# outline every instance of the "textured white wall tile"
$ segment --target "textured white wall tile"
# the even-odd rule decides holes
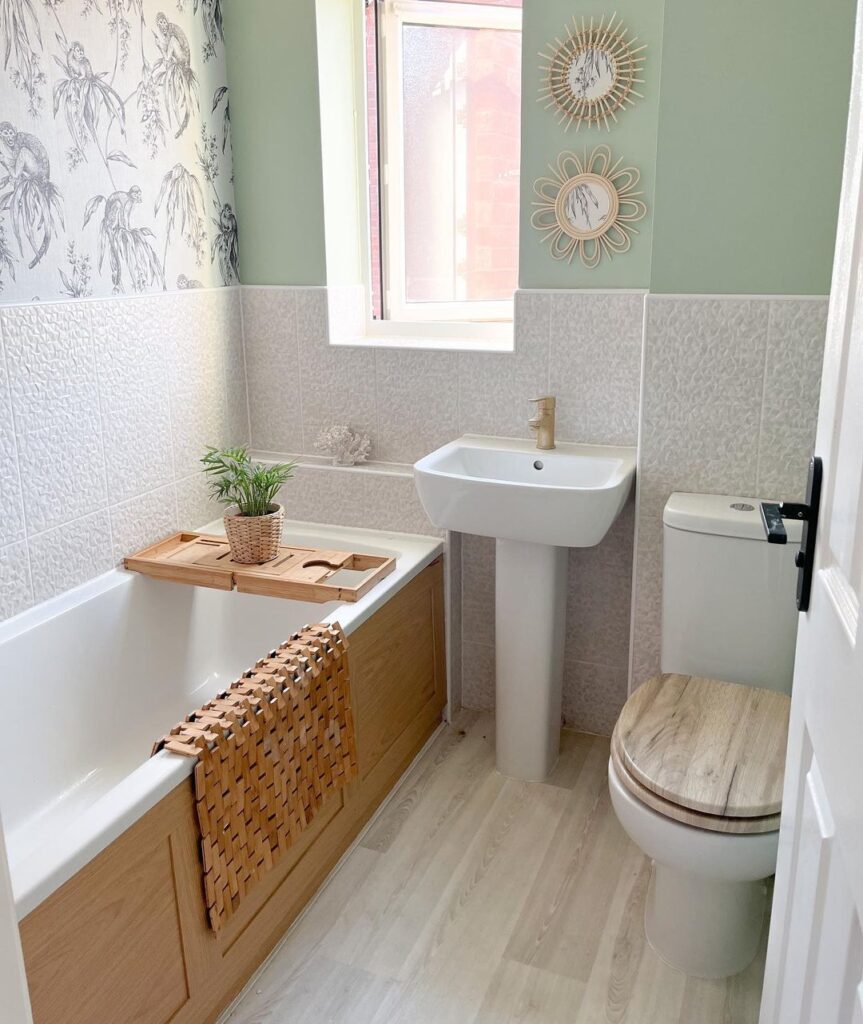
[[[577,549],[571,558],[568,582],[568,604],[566,628],[566,652],[569,659],[603,664],[628,669],[632,572],[618,573],[596,564],[579,565]]]
[[[297,289],[243,288],[242,298],[252,446],[262,450],[298,453],[304,451],[302,423],[303,395],[303,380],[299,365],[297,331]]]
[[[639,460],[640,513],[659,517],[669,494],[674,490],[753,494],[756,486],[758,440],[767,338],[769,306],[768,300],[648,297],[644,384]]]
[[[171,394],[184,394],[209,385],[216,380],[222,381],[225,370],[223,306],[218,291],[193,290],[164,296],[160,308],[160,320],[165,323],[165,345],[168,368],[168,383]]]
[[[17,447],[2,337],[0,330],[0,547],[11,543],[24,536],[24,514],[20,482]]]
[[[169,402],[166,392],[162,389],[130,394],[126,404],[109,404],[103,410],[104,448],[107,466],[109,502],[120,502],[170,482],[173,477],[172,438]]]
[[[221,517],[225,508],[210,497],[207,480],[202,473],[196,472],[188,476],[177,480],[175,485],[177,502],[178,529],[196,530]]]
[[[464,707],[474,710],[493,711],[495,704],[495,651],[492,645],[477,643],[465,637],[463,643],[462,701]]]
[[[242,306],[241,292],[239,288],[224,289],[224,315],[226,327],[225,381],[227,408],[228,432],[232,444],[250,444],[250,429],[247,396],[247,382],[243,333]]]
[[[638,432],[638,409],[642,346],[644,294],[624,292],[601,294],[574,291],[552,293],[551,303],[549,391],[557,396],[557,428],[560,439],[585,443],[636,444]]]
[[[411,463],[445,443],[459,436],[458,354],[454,352],[439,352],[379,349],[376,354],[377,370],[378,437],[376,446],[377,458],[384,461]]]
[[[220,515],[220,507],[209,501],[199,462],[205,444],[234,444],[247,440],[248,428],[240,295],[231,288],[99,301],[13,307],[0,310],[0,545],[7,543],[7,559],[20,550],[7,541],[28,531],[33,588],[27,576],[26,600],[43,600],[107,569],[124,554],[182,525],[196,527]],[[21,590],[18,586],[10,605],[18,608]],[[110,522],[118,529],[112,547]],[[19,463],[23,488],[17,487]],[[179,483],[174,489],[175,462]]]
[[[6,619],[27,609],[34,603],[33,589],[31,581],[28,551],[26,543],[22,541],[5,547],[0,547],[0,602],[0,620]]]
[[[763,403],[758,458],[757,495],[800,501],[804,495],[808,459],[814,448],[826,327],[828,300],[798,300],[791,298],[771,301]]]
[[[168,384],[168,352],[171,358],[171,366],[175,365],[180,342],[172,338],[172,332],[179,329],[182,319],[178,314],[184,302],[195,301],[189,296],[171,295],[120,299],[87,303],[92,325],[94,351],[102,399],[113,404],[120,404],[124,396],[134,392],[161,389],[167,394]]]
[[[94,393],[77,399],[68,399],[59,405],[39,410],[28,403],[17,402],[15,412],[18,425],[18,443],[25,511],[29,530],[39,532],[76,517],[107,505],[106,470],[97,397]],[[26,412],[22,413],[21,404],[29,404]]]
[[[459,432],[512,437],[530,437],[528,421],[535,411],[528,400],[547,394],[548,387],[549,333],[551,298],[548,292],[518,291],[515,297],[515,347],[512,353],[501,354],[474,352],[459,354]]]
[[[462,535],[462,621],[464,638],[483,644],[495,644],[495,542],[493,538]]]
[[[227,435],[227,412],[225,406],[224,389],[220,380],[187,394],[171,395],[171,420],[173,436],[173,457],[175,477],[179,479],[201,470],[200,460],[207,445],[218,447],[231,441]]]
[[[90,320],[90,303],[53,303],[8,307],[0,310],[13,402],[25,397],[44,405],[75,395],[95,393],[96,379],[95,359]]]
[[[632,684],[633,689],[660,671],[661,658],[662,580],[662,521],[659,517],[641,516],[638,521],[636,540],[636,557],[633,587]]]
[[[108,501],[122,501],[171,481],[173,477],[172,448],[167,366],[165,347],[171,326],[170,311],[177,308],[177,300],[153,297],[90,303],[108,478]]]
[[[29,546],[35,601],[42,601],[66,591],[112,568],[113,558],[109,517],[106,512],[100,512],[66,523],[60,527],[29,538]]]
[[[3,331],[17,439],[25,515],[30,532],[42,531],[99,508],[107,503],[105,464],[94,352],[88,304],[60,304],[14,307],[2,310]]]
[[[371,467],[344,469],[325,466],[300,465],[294,478],[282,488],[279,499],[284,505],[287,518],[315,522],[438,536],[444,535],[429,522],[416,494],[412,476],[409,472],[395,473],[380,473]]]
[[[606,736],[610,736],[627,696],[627,668],[592,664],[566,659],[563,694],[563,714],[565,725],[578,730]]]
[[[178,530],[177,497],[174,485],[170,484],[121,504],[113,506],[110,511],[114,562],[119,564],[126,557]]]
[[[322,289],[302,289],[297,292],[297,326],[300,363],[304,385],[302,410],[305,451],[311,453],[321,430],[339,424],[345,424],[356,430],[369,434],[373,443],[371,458],[380,458],[375,445],[377,429],[375,351],[369,348],[335,347],[329,345],[326,291]]]

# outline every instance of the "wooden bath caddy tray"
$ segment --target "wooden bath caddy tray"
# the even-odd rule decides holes
[[[242,564],[232,560],[226,537],[181,531],[123,560],[127,569],[165,580],[210,588],[319,603],[334,601],[356,602],[395,569],[395,558],[342,551],[282,545],[276,558],[261,565]],[[344,570],[367,574],[362,578],[351,581],[344,579]]]

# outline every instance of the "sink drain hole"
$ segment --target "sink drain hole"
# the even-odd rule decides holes
[[[540,460],[534,460],[533,467],[537,470],[542,470],[544,467],[544,463]]]

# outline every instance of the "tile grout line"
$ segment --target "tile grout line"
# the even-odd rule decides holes
[[[767,327],[765,338],[765,350],[762,365],[762,383],[759,413],[759,426],[756,447],[755,474],[754,488],[756,496],[760,493],[761,475],[761,456],[764,427],[764,413],[767,390],[769,358],[773,325],[774,307],[773,301],[768,301]]]
[[[642,485],[641,476],[643,464],[644,426],[644,408],[647,374],[649,326],[649,296],[645,294],[642,304],[641,364],[640,368],[637,417],[638,417],[636,444],[636,469],[634,503],[633,547],[631,561],[630,624],[629,637],[629,650],[627,690],[630,694],[633,690],[636,661],[637,632],[636,627],[636,607],[639,575],[638,570],[639,564]]]
[[[164,339],[160,338],[160,347],[163,385],[167,401],[170,444],[171,483],[174,488],[174,499],[176,522],[179,528],[180,517],[179,504],[179,495],[176,485],[178,477],[177,473],[175,421],[174,397],[170,379],[167,352],[165,346]]]
[[[249,379],[247,353],[244,294],[244,286],[237,284],[237,290],[240,312],[240,328],[245,388],[247,433],[249,448],[253,448],[253,443],[251,423],[251,407],[249,391]]]
[[[85,314],[89,337],[89,345],[93,362],[96,387],[96,394],[99,424],[99,435],[103,464],[103,478],[105,489],[105,504],[104,509],[107,513],[109,542],[112,564],[115,557],[113,527],[111,512],[110,491],[107,454],[105,445],[104,410],[102,392],[102,376],[96,350],[95,329],[91,308],[88,302],[85,306]],[[96,509],[92,514],[103,510]]]
[[[296,292],[292,295],[295,339],[295,351],[297,374],[299,379],[301,374],[299,303],[299,296]],[[302,450],[306,454],[305,421],[305,405],[303,397],[303,388],[298,388],[300,420],[300,438]],[[328,302],[325,296],[326,326],[326,335],[329,340],[329,311]]]

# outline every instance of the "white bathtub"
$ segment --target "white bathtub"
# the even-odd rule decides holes
[[[397,556],[397,569],[356,604],[311,604],[184,586],[115,570],[0,625],[0,690],[7,721],[0,774],[0,802],[16,908],[19,921],[192,772],[193,760],[162,752],[150,759],[152,743],[295,630],[313,621],[338,620],[349,634],[441,552],[441,542],[433,538],[288,522],[284,531],[295,544]]]

